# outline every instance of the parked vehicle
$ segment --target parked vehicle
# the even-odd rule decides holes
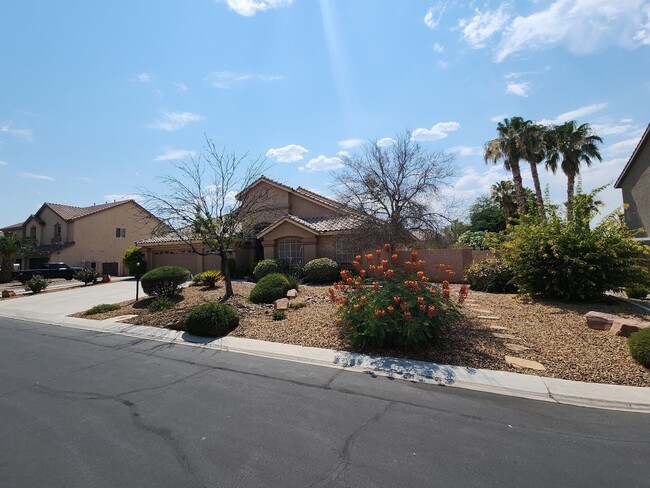
[[[18,280],[22,283],[24,283],[34,276],[39,275],[47,279],[62,278],[68,280],[72,280],[74,275],[83,269],[79,267],[71,267],[62,262],[55,262],[53,263],[45,263],[42,268],[36,269],[21,270],[12,273],[12,278]]]

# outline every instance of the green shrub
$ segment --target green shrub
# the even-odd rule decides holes
[[[645,299],[650,293],[650,287],[644,284],[637,283],[633,283],[626,286],[625,288],[625,292],[628,298],[639,299]]]
[[[330,288],[330,298],[338,303],[337,316],[337,324],[343,327],[343,335],[358,349],[392,348],[410,350],[421,348],[436,341],[444,329],[459,316],[458,308],[450,299],[449,283],[445,281],[441,286],[431,285],[422,270],[424,262],[417,259],[417,251],[412,252],[411,260],[401,266],[395,260],[381,259],[381,250],[377,250],[376,257],[372,254],[365,255],[370,263],[369,270],[361,269],[361,265],[357,259],[352,263],[356,271],[341,270],[342,281]],[[364,276],[373,281],[371,286],[364,286]]]
[[[572,301],[586,301],[601,298],[607,290],[619,290],[631,283],[643,282],[640,276],[641,268],[637,263],[644,250],[643,245],[633,239],[637,232],[629,231],[620,212],[610,215],[592,229],[589,224],[595,213],[593,206],[594,191],[589,195],[576,194],[573,220],[567,221],[551,211],[547,222],[535,217],[524,218],[520,224],[514,227],[510,239],[503,245],[501,252],[504,259],[513,269],[514,275],[513,281],[521,293]]]
[[[632,357],[640,364],[647,368],[650,368],[650,328],[646,328],[632,334],[628,339],[628,344]]]
[[[303,281],[302,271],[298,269],[293,269],[283,273],[287,278],[290,288],[288,289],[293,289],[298,290]]]
[[[307,303],[303,301],[295,301],[295,300],[289,302],[289,308],[294,309],[298,309],[303,308],[307,306]]]
[[[290,284],[285,275],[278,273],[271,273],[271,274],[264,276],[251,290],[249,298],[254,303],[271,303],[280,298],[285,297],[287,292],[290,288]]]
[[[258,281],[265,276],[272,273],[280,273],[284,270],[284,266],[278,260],[274,259],[265,259],[258,262],[255,266],[253,270],[253,275],[256,281]]]
[[[305,280],[312,283],[332,283],[338,279],[339,275],[339,266],[337,262],[328,258],[317,258],[306,263],[303,269]]]
[[[98,271],[94,269],[84,268],[84,269],[74,274],[73,279],[83,282],[85,287],[89,282],[94,284],[101,275]]]
[[[512,268],[506,264],[503,260],[496,258],[488,258],[486,260],[474,263],[465,270],[465,278],[473,290],[494,293],[515,293],[516,289],[512,282],[514,275]]]
[[[176,303],[173,299],[162,295],[160,296],[156,296],[147,307],[149,311],[153,312],[157,312],[174,308]]]
[[[129,274],[134,276],[138,274],[143,275],[146,271],[146,267],[145,256],[140,247],[134,245],[126,248],[122,257],[122,263],[127,267]]]
[[[190,274],[188,270],[184,268],[175,266],[162,266],[149,271],[142,276],[141,283],[143,290],[147,295],[154,296],[165,296],[170,298],[176,295],[179,291],[181,286],[188,278]]]
[[[277,321],[286,319],[286,312],[282,310],[274,310],[272,317],[274,321]]]
[[[24,283],[25,290],[30,291],[35,294],[39,293],[45,289],[49,286],[49,281],[39,274],[35,275]]]
[[[207,270],[194,276],[193,279],[194,284],[207,286],[211,288],[215,288],[218,281],[222,281],[224,279],[223,275],[221,271],[215,270]]]
[[[99,304],[83,312],[83,315],[93,315],[106,312],[118,310],[121,308],[119,304]]]
[[[215,337],[220,337],[226,335],[237,327],[239,323],[239,313],[231,306],[226,304],[216,303],[206,303],[195,308],[190,312],[186,321],[187,331],[191,334],[200,336]]]

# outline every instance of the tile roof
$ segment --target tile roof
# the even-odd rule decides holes
[[[285,221],[289,221],[294,222],[312,231],[316,234],[331,232],[350,230],[358,227],[361,220],[360,216],[350,215],[318,216],[305,218],[301,218],[290,214],[286,214],[259,232],[258,237],[262,236]]]
[[[157,244],[175,243],[179,243],[186,242],[187,238],[183,239],[179,236],[177,232],[172,231],[164,234],[150,236],[150,237],[137,241],[136,240],[136,245]],[[189,232],[187,235],[189,236]]]
[[[317,201],[323,204],[337,208],[343,208],[344,206],[340,203],[332,199],[323,196],[317,193],[308,190],[302,187],[299,187],[295,189],[296,194],[297,193]]]
[[[114,202],[84,207],[79,207],[59,204],[46,202],[44,205],[49,207],[66,221],[74,220],[83,217],[109,209],[130,202],[134,202],[134,200],[124,200],[122,201]]]

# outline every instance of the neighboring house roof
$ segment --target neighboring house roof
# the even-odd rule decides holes
[[[650,142],[650,125],[649,123],[646,129],[640,140],[623,170],[621,174],[618,178],[614,186],[616,188],[621,188],[622,183],[640,153],[642,149],[646,143]]]
[[[360,221],[359,217],[350,215],[338,216],[321,216],[302,218],[293,215],[287,214],[275,221],[260,232],[257,236],[259,239],[285,222],[289,222],[311,232],[318,234],[350,230],[358,227]]]
[[[7,226],[0,228],[0,232],[5,232],[9,231],[9,232],[22,229],[23,223],[19,223],[15,224]]]
[[[79,207],[46,202],[41,208],[41,209],[46,206],[50,208],[65,220],[70,221],[84,217],[131,202],[136,203],[133,199],[127,200],[90,206],[86,207]]]

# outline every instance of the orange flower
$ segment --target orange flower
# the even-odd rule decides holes
[[[426,310],[426,305],[422,304],[419,305],[419,310],[422,312]]]
[[[384,259],[381,261],[381,265],[386,268],[386,266],[387,268],[389,263],[388,260]]]
[[[356,255],[355,258],[356,261],[361,262],[362,258],[362,256],[360,255]]]
[[[407,319],[411,319],[412,315],[410,311],[405,311],[404,313],[404,317]]]
[[[434,305],[430,305],[428,308],[428,317],[431,318],[435,315],[436,309]]]
[[[379,289],[379,282],[375,281],[371,284],[373,284],[373,289],[376,291],[380,290]]]
[[[401,302],[400,305],[400,309],[403,311],[407,311],[408,309],[408,303],[406,302]]]
[[[418,296],[417,299],[418,304],[423,304],[424,302],[424,297],[422,296]]]
[[[352,262],[352,265],[355,269],[360,267],[360,262],[355,260],[355,261]]]
[[[442,295],[444,299],[449,299],[450,297],[450,292],[449,288],[444,288],[442,292]]]
[[[353,306],[353,307],[355,311],[359,311],[361,309],[361,305],[359,303],[355,303]]]
[[[340,272],[340,276],[345,280],[349,275],[348,271],[347,270],[343,270]]]
[[[359,272],[359,274],[362,279],[366,277],[366,270],[362,269]]]
[[[436,264],[436,266],[435,267],[440,270],[442,270],[446,267],[445,266],[444,264]]]
[[[423,269],[425,262],[425,261],[420,259],[420,260],[417,261],[417,269]]]
[[[393,300],[395,303],[400,303],[401,300],[399,296],[395,296],[394,295]]]
[[[372,262],[374,257],[372,253],[368,253],[366,256],[367,260],[370,262]]]
[[[389,243],[386,243],[385,242],[384,247],[385,252],[389,253],[391,249],[391,247]]]
[[[394,272],[392,269],[389,269],[383,274],[387,277],[385,278],[391,279],[393,278]]]
[[[361,303],[364,304],[365,304],[366,300],[366,296],[364,295],[363,294],[360,298]]]
[[[342,326],[344,322],[343,318],[339,318],[341,317],[337,318],[336,319],[336,324],[340,326],[341,324]]]
[[[394,263],[396,263],[398,260],[398,255],[399,254],[396,253],[392,254],[391,258]]]
[[[447,280],[445,280],[442,282],[442,286],[443,290],[445,289],[449,289],[450,284],[449,283]]]
[[[378,309],[377,309],[374,311],[374,315],[378,317],[383,317],[385,314],[384,310]]]
[[[389,314],[393,314],[395,310],[395,309],[392,305],[387,307],[387,310]]]
[[[380,258],[382,253],[381,249],[376,249],[375,253],[378,259]]]
[[[415,274],[417,274],[417,277],[421,279],[422,277],[423,275],[424,277],[424,271],[419,271]]]
[[[416,263],[418,254],[416,250],[413,250],[411,253],[411,261]]]

